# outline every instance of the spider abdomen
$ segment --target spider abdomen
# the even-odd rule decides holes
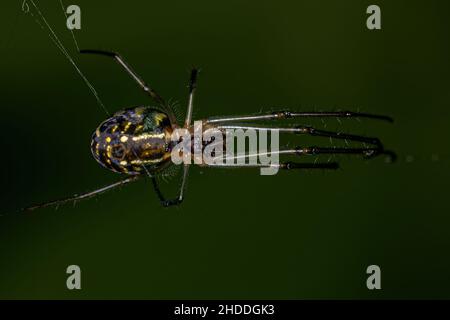
[[[124,173],[132,175],[145,173],[146,169],[150,172],[154,172],[161,168],[170,160],[172,125],[167,114],[157,109],[149,107],[134,107],[118,112],[100,124],[92,136],[91,149],[93,156],[102,166],[115,172]]]

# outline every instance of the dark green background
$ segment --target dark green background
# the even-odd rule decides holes
[[[77,205],[0,217],[0,298],[317,298],[450,298],[449,215],[449,109],[450,89],[449,4],[442,1],[171,1],[63,1],[67,4],[79,4],[82,11],[82,30],[74,32],[81,48],[109,49],[120,52],[163,97],[177,99],[183,112],[186,104],[189,69],[194,64],[202,67],[194,117],[255,113],[263,109],[318,110],[351,109],[394,116],[395,124],[366,121],[327,119],[326,128],[378,136],[400,156],[393,165],[380,158],[369,161],[358,158],[340,157],[342,169],[335,172],[282,172],[275,176],[260,176],[257,170],[192,169],[185,202],[180,207],[165,209],[160,206],[149,181],[142,181]],[[2,1],[0,13],[1,163],[1,212],[7,213],[30,204],[90,190],[117,180],[118,176],[98,166],[89,151],[90,134],[106,116],[82,80],[30,14],[21,13],[21,1]],[[117,66],[106,58],[78,56],[58,1],[36,1],[59,37],[99,93],[109,111],[151,102]],[[374,2],[382,8],[382,31],[369,31],[366,27],[366,7]],[[82,291],[68,291],[65,286],[67,265],[78,264],[82,270]],[[382,291],[366,290],[366,268],[375,263],[382,269]],[[175,194],[176,178],[164,188]],[[331,144],[326,138],[313,143]],[[307,120],[304,124],[324,125]]]

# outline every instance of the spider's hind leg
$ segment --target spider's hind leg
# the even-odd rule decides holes
[[[71,197],[66,198],[52,201],[23,208],[21,211],[31,211],[42,208],[53,206],[57,207],[64,204],[71,202],[75,203],[77,201],[88,199],[108,191],[124,185],[137,180],[141,176],[132,176],[106,186],[93,191],[88,192],[81,194],[77,194]]]

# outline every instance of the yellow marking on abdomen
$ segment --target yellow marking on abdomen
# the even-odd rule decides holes
[[[138,136],[133,137],[132,140],[134,141],[138,141],[146,139],[156,138],[163,139],[165,138],[165,133],[161,133],[157,134],[153,133],[145,133]]]

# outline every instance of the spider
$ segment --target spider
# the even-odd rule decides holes
[[[180,204],[184,198],[186,182],[190,164],[182,164],[181,182],[177,196],[168,200],[161,191],[158,184],[157,175],[173,164],[171,160],[171,152],[175,144],[170,138],[175,129],[181,128],[193,132],[192,117],[195,91],[197,87],[198,68],[193,68],[190,74],[188,106],[183,127],[178,126],[173,108],[143,80],[119,54],[112,52],[100,50],[80,50],[80,53],[101,55],[114,59],[124,70],[155,103],[151,106],[142,106],[125,109],[116,113],[111,117],[102,122],[92,135],[91,146],[92,155],[99,164],[108,169],[126,176],[124,179],[93,191],[58,200],[48,202],[31,206],[22,210],[31,210],[51,206],[57,206],[70,202],[86,199],[135,181],[149,175],[157,196],[164,207]],[[294,127],[278,127],[272,128],[283,132],[340,139],[362,143],[365,147],[298,147],[280,150],[278,154],[289,155],[352,154],[365,156],[369,159],[384,153],[394,159],[396,155],[390,151],[386,151],[379,139],[357,135],[328,131],[302,125]],[[241,125],[243,123],[279,121],[298,118],[324,118],[328,117],[347,118],[357,118],[361,117],[392,122],[392,118],[387,116],[347,111],[323,112],[301,112],[280,111],[256,115],[219,117],[212,117],[201,120],[205,130],[209,128],[214,128],[223,132],[228,129],[241,129],[268,130],[271,126],[261,126]],[[290,162],[270,164],[284,170],[303,169],[338,169],[337,162],[315,163]],[[263,167],[263,164],[239,164],[223,163],[204,165],[211,167]]]

